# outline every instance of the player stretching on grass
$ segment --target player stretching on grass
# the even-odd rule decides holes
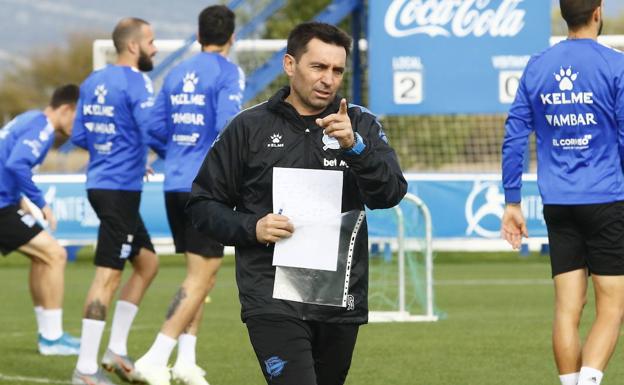
[[[605,368],[615,348],[624,312],[624,191],[623,159],[624,153],[624,54],[595,42],[602,26],[602,2],[598,0],[560,0],[560,8],[569,29],[568,39],[531,58],[524,72],[515,101],[510,110],[503,147],[503,180],[507,204],[502,225],[502,235],[515,248],[520,247],[522,235],[528,236],[520,204],[520,194],[522,166],[529,135],[534,130],[537,138],[538,183],[544,204],[544,217],[547,225],[555,290],[555,315],[553,329],[553,349],[562,385],[599,385]],[[596,318],[582,347],[578,328],[586,298],[589,272],[593,283],[596,297]]]
[[[63,332],[62,323],[62,308],[64,292],[64,273],[67,256],[66,250],[45,230],[36,222],[22,198],[22,194],[26,195],[36,206],[40,208],[52,231],[56,229],[56,220],[49,205],[45,201],[41,192],[32,180],[32,169],[42,163],[53,143],[55,131],[69,137],[71,133],[79,92],[78,86],[67,85],[57,88],[54,92],[49,105],[42,111],[28,111],[18,116],[0,130],[0,253],[7,254],[16,249],[31,258],[29,285],[35,310],[38,327],[38,348],[40,353],[46,355],[65,355],[78,354],[79,340]]]

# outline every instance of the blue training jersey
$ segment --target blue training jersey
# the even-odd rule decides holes
[[[544,204],[594,204],[624,200],[624,179],[622,161],[624,154],[624,54],[590,39],[569,39],[561,42],[531,58],[521,79],[517,95],[507,118],[502,153],[503,157],[502,168],[506,202],[520,202],[520,194],[523,160],[528,143],[528,135],[534,130],[536,136],[538,185]]]
[[[192,183],[211,145],[228,120],[240,111],[245,81],[243,70],[218,53],[201,52],[182,62],[172,69],[166,77],[156,100],[149,126],[150,132],[154,139],[165,147],[165,174],[164,191],[190,192]]]
[[[42,193],[32,180],[33,173],[32,169],[42,163],[54,141],[54,128],[42,111],[32,110],[19,115],[0,130],[0,208],[18,204],[23,193],[39,208],[43,208],[46,204]]]
[[[109,65],[102,69],[94,72],[81,84],[79,101],[71,139],[74,144],[88,150],[90,156],[87,172],[86,189],[103,189],[137,191],[141,190],[146,168],[148,139],[147,130],[147,123],[154,101],[152,83],[148,76],[131,67],[125,66]]]

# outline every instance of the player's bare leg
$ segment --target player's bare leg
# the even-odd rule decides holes
[[[98,375],[98,365],[97,358],[100,344],[105,325],[107,311],[118,287],[120,283],[123,271],[107,267],[97,266],[91,286],[88,292],[83,311],[82,332],[82,342],[79,356],[74,376],[85,375]]]
[[[579,372],[581,365],[581,342],[579,332],[579,326],[582,313],[586,302],[587,280],[587,273],[585,269],[580,269],[568,272],[554,276],[555,291],[555,313],[553,325],[553,347],[555,358],[559,373],[561,375]]]
[[[158,271],[158,258],[155,253],[145,248],[141,248],[136,256],[131,260],[133,271],[127,282],[122,287],[119,299],[116,303],[111,329],[109,344],[102,360],[102,366],[107,370],[116,373],[122,380],[130,382],[136,381],[133,360],[128,356],[127,343],[130,329],[138,310],[138,306],[156,275]]]
[[[66,250],[47,231],[42,231],[26,244],[17,249],[31,259],[31,266],[29,274],[29,287],[37,318],[38,328],[38,349],[41,354],[48,355],[73,355],[78,354],[80,342],[77,338],[71,336],[63,331],[63,314],[62,310],[64,295],[64,276],[67,259]]]
[[[153,252],[145,248],[141,248],[138,254],[132,261],[133,271],[130,277],[124,286],[122,287],[119,299],[138,305],[141,301],[148,288],[157,274],[159,264],[157,255]]]
[[[201,313],[204,301],[206,296],[214,286],[222,258],[207,258],[191,253],[187,253],[187,275],[178,291],[175,295],[167,311],[166,319],[154,343],[145,355],[138,360],[136,364],[137,370],[148,383],[157,382],[162,377],[167,376],[165,372],[169,358],[178,338],[185,331],[192,331],[196,333],[201,321]],[[191,364],[180,360],[181,365],[174,368],[173,374],[175,378],[185,383],[205,383],[203,371],[195,363]],[[186,337],[194,340],[195,335],[189,335]],[[191,375],[193,379],[184,378]],[[188,382],[195,380],[199,382]]]
[[[205,258],[196,254],[190,253],[186,253],[187,265],[187,273],[186,277],[171,303],[167,313],[168,314],[160,332],[172,338],[177,338],[192,322],[197,316],[198,311],[204,302],[206,296],[212,289],[216,281],[217,273],[221,265],[221,258]],[[197,324],[193,326],[197,329]]]
[[[64,293],[64,275],[67,258],[66,250],[46,231],[42,231],[27,243],[19,248],[18,250],[28,256],[32,262],[30,274],[30,281],[29,286],[35,307],[39,305],[46,309],[58,309],[62,308]]]
[[[583,348],[582,357],[582,368],[578,384],[600,383],[602,374],[610,359],[617,343],[624,314],[624,276],[614,276],[592,275],[592,281],[594,285],[596,304],[596,317]]]

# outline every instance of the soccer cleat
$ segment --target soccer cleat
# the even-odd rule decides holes
[[[75,369],[72,376],[71,385],[115,385],[100,369],[94,374],[86,374],[82,373]]]
[[[80,340],[66,333],[65,332],[62,336],[55,340],[49,340],[38,334],[38,349],[40,354],[45,355],[78,355],[80,348]]]
[[[202,368],[196,365],[192,364],[181,363],[177,363],[171,370],[173,380],[185,385],[209,385],[209,384],[204,377],[206,373]]]
[[[140,382],[141,380],[137,377],[134,363],[130,357],[123,355],[118,355],[111,350],[107,349],[102,359],[102,367],[109,372],[113,372],[122,380],[126,382]]]
[[[72,335],[68,333],[64,333],[65,338],[71,343],[76,344],[74,345],[80,346],[81,340],[80,338],[73,336]]]
[[[139,380],[145,382],[150,385],[171,385],[170,381],[171,375],[168,366],[160,366],[152,364],[144,360],[138,359],[135,364],[136,375]]]

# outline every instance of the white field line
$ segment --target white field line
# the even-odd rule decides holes
[[[45,378],[34,377],[14,376],[5,375],[0,372],[0,383],[5,382],[13,383],[14,384],[18,382],[23,383],[31,384],[35,383],[40,384],[71,384],[71,381],[64,381],[56,380]]]
[[[29,331],[10,332],[4,333],[0,333],[0,338],[21,337],[29,335],[33,335],[36,339],[36,334],[35,330],[27,330]],[[140,325],[132,326],[131,331],[136,331],[153,329],[156,334],[162,324],[154,324],[152,325]],[[69,332],[75,335],[79,335],[82,331],[79,329],[67,329],[66,332]],[[106,331],[110,332],[110,327],[108,327]]]
[[[434,284],[437,286],[514,286],[537,285],[553,285],[552,279],[462,279],[458,280],[436,280]]]

